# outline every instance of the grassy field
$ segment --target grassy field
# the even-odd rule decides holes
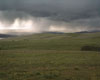
[[[100,33],[91,33],[79,34],[75,33],[73,34],[38,34],[27,36],[12,38],[4,39],[0,40],[0,80],[100,80],[100,52],[96,51],[81,51],[81,48],[86,45],[92,45],[99,46],[100,44]]]

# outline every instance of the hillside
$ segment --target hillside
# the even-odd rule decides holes
[[[11,38],[0,40],[0,49],[3,50],[7,50],[11,49],[9,50],[16,49],[25,49],[40,50],[61,50],[76,51],[80,51],[83,46],[92,45],[100,46],[100,33],[74,33],[66,34],[68,33],[64,34],[58,34],[48,33],[45,33],[41,34],[36,34],[28,36],[22,36],[24,37],[20,36],[22,37]]]
[[[81,33],[63,34],[56,34],[48,33],[45,33],[41,34],[36,34],[28,36],[16,37],[9,38],[3,39],[0,40],[0,80],[100,80],[100,52],[96,51],[82,51],[81,48],[88,45],[93,46],[92,49],[95,46],[99,46],[100,44],[100,33]]]

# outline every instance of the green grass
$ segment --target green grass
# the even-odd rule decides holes
[[[100,54],[99,54],[96,52],[90,52],[72,51],[65,51],[47,50],[38,51],[30,50],[23,50],[19,51],[13,50],[10,50],[6,51],[0,51],[0,74],[1,80],[99,80],[100,78]]]
[[[77,51],[81,50],[82,47],[86,45],[100,45],[100,33],[93,33],[79,34],[75,33],[77,34],[37,34],[30,36],[21,37],[9,39],[1,40],[0,43],[0,49],[3,50],[22,49],[26,49],[41,50],[60,50]]]
[[[81,51],[81,48],[85,45],[92,45],[99,46],[100,42],[100,33],[87,33],[85,34],[36,34],[34,35],[21,37],[11,38],[0,40],[0,80],[100,80],[100,52],[86,51]]]

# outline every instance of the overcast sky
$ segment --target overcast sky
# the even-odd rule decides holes
[[[100,0],[0,0],[0,33],[4,33],[21,32],[37,32],[52,31],[69,32],[73,32],[89,30],[100,30]]]

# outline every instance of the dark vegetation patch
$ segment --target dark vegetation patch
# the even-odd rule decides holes
[[[99,51],[100,53],[100,47],[99,46],[95,46],[89,45],[91,46],[84,46],[80,49],[83,51]]]

